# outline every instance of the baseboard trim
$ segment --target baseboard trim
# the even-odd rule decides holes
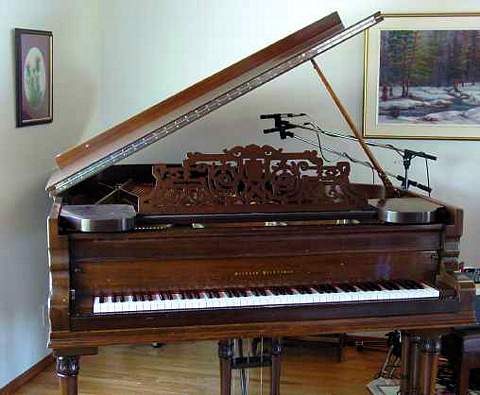
[[[0,389],[0,395],[12,395],[28,382],[30,381],[44,370],[49,366],[54,363],[55,360],[52,354],[50,353],[27,370],[23,373],[12,380],[7,385]]]

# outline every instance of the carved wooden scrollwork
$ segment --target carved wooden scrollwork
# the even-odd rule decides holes
[[[306,151],[299,153],[287,153],[269,146],[250,145],[246,147],[235,147],[218,154],[189,153],[182,165],[157,164],[152,167],[156,183],[152,190],[139,198],[139,213],[153,213],[173,214],[184,213],[231,213],[261,211],[270,212],[350,209],[366,207],[366,198],[354,194],[349,182],[350,166],[348,162],[339,162],[335,165],[325,166],[322,160],[315,151]]]

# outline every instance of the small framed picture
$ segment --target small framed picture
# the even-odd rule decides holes
[[[53,82],[52,78],[53,62],[53,37],[52,32],[46,31],[23,29],[15,29],[16,73],[16,92],[17,104],[16,109],[17,127],[21,127],[52,122],[53,118]]]
[[[384,14],[384,21],[367,32],[365,48],[364,123],[364,136],[383,138],[436,139],[480,139],[480,36],[480,14],[476,13],[467,14]]]

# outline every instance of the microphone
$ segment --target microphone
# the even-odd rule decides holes
[[[260,115],[260,119],[266,119],[285,118],[289,118],[306,116],[308,114],[304,113],[275,113],[271,114],[262,114]]]
[[[275,113],[273,114],[261,114],[259,119],[274,119],[274,128],[266,129],[265,128],[263,132],[266,134],[279,132],[281,139],[285,139],[288,137],[294,137],[293,133],[286,130],[292,129],[296,127],[288,121],[282,118],[287,117],[302,116],[306,114],[281,113]]]
[[[410,186],[415,187],[428,193],[430,193],[432,192],[432,188],[418,182],[408,179],[408,184],[407,189],[409,185]],[[395,178],[403,183],[405,182],[405,177],[398,175]]]

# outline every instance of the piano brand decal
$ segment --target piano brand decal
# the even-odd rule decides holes
[[[234,273],[235,276],[242,277],[247,277],[268,276],[272,276],[289,275],[294,274],[294,270],[280,269],[274,269],[270,270],[266,270],[244,271],[238,271]]]

